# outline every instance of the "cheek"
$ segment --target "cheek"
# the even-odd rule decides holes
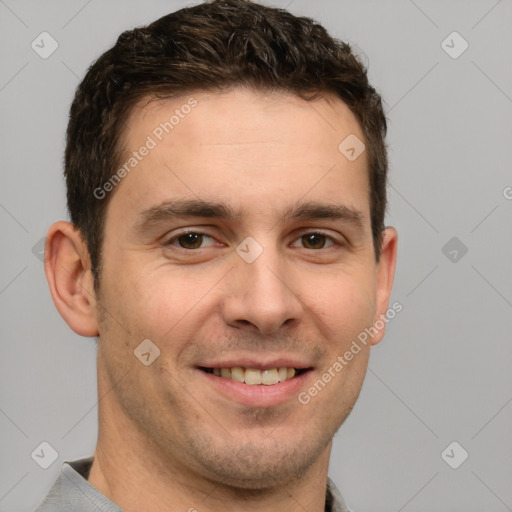
[[[200,272],[193,273],[188,269],[178,267],[174,268],[168,265],[149,271],[134,270],[131,274],[123,299],[125,314],[129,315],[132,323],[147,331],[144,335],[152,335],[157,339],[173,337],[179,332],[181,336],[190,323],[197,324],[193,319],[201,308],[199,307],[212,288],[215,282],[214,276],[207,276]]]
[[[347,273],[331,274],[316,281],[315,289],[307,295],[306,302],[327,327],[328,338],[333,340],[339,350],[341,345],[348,344],[357,337],[359,333],[372,324],[376,309],[375,284],[368,272],[357,275]]]

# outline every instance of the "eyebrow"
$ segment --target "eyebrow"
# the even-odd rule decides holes
[[[136,224],[137,230],[143,230],[153,225],[176,218],[196,217],[211,218],[232,221],[240,220],[242,216],[241,212],[224,203],[212,202],[196,199],[178,199],[170,201],[166,201],[142,211]],[[364,217],[363,213],[346,205],[314,202],[298,202],[291,205],[282,213],[281,220],[311,220],[320,219],[341,220],[362,227],[364,223]]]
[[[283,220],[308,220],[321,219],[342,220],[362,227],[364,222],[364,214],[358,210],[342,204],[335,204],[312,202],[298,203],[294,204],[287,208],[283,215]]]

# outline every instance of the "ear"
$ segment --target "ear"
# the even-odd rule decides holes
[[[82,336],[93,337],[99,335],[96,314],[96,299],[89,255],[86,244],[83,239],[80,232],[69,222],[60,221],[55,223],[50,227],[46,238],[45,251],[45,272],[53,300],[59,312],[71,329]]]
[[[397,254],[398,235],[396,230],[392,227],[387,227],[383,233],[381,248],[381,255],[376,270],[376,285],[377,289],[376,312],[374,320],[374,325],[379,328],[377,333],[371,338],[371,345],[375,345],[381,341],[384,336],[387,322],[385,320],[394,279]]]

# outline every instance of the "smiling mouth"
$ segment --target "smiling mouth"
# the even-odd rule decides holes
[[[258,385],[271,386],[294,378],[310,370],[310,368],[298,368],[284,367],[263,369],[255,368],[231,367],[233,368],[215,368],[199,367],[199,369],[207,373],[212,374],[218,377],[232,380],[236,382],[243,383],[247,385]]]

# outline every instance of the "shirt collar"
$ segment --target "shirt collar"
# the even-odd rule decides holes
[[[332,480],[328,477],[327,484],[326,497],[325,512],[350,512],[341,494],[336,486]]]

